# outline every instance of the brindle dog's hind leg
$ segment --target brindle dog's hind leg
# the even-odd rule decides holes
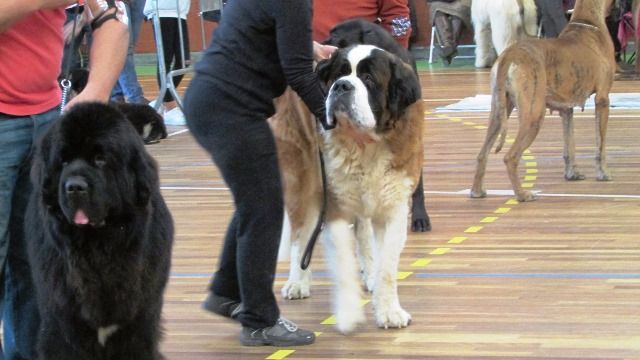
[[[566,109],[560,109],[559,112],[563,125],[564,147],[563,157],[565,164],[565,171],[564,176],[566,180],[582,180],[586,177],[578,171],[575,161],[575,141],[574,136],[573,113],[574,113],[573,108],[568,108]]]
[[[515,141],[505,156],[504,160],[513,189],[518,201],[522,202],[535,200],[535,195],[530,191],[522,189],[521,182],[519,178],[517,168],[523,152],[530,146],[538,134],[543,122],[546,108],[543,104],[535,104],[539,106],[534,106],[526,103],[533,97],[523,96],[521,101],[518,102],[519,118],[519,129]]]
[[[490,119],[484,143],[477,157],[476,173],[475,173],[473,185],[471,189],[470,196],[472,198],[482,198],[486,197],[486,191],[483,184],[489,153],[498,137],[503,129],[503,122],[499,115],[501,112],[497,109],[492,109],[492,113],[490,115]],[[507,110],[506,115],[508,119],[514,108],[513,104],[507,96],[506,102]]]
[[[599,181],[608,181],[612,179],[607,168],[606,155],[606,137],[609,114],[609,100],[608,95],[609,91],[597,92],[595,98],[596,128],[596,140],[597,152],[595,157],[597,174],[595,178]]]

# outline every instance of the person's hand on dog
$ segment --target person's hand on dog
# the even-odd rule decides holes
[[[313,43],[314,55],[314,59],[317,61],[326,60],[324,59],[329,59],[331,56],[338,48],[334,46],[328,45],[323,45],[319,43],[314,41]]]
[[[64,108],[62,112],[66,112],[70,109],[75,105],[82,102],[98,102],[107,103],[109,99],[109,92],[102,91],[98,90],[93,87],[88,86],[83,90],[76,96],[71,99]]]

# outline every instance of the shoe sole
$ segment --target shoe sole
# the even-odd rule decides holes
[[[309,342],[303,343],[296,341],[269,341],[262,339],[241,339],[240,341],[243,346],[299,346],[310,345],[314,343],[315,339]]]

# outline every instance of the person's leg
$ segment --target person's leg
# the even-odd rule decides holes
[[[541,0],[542,25],[545,37],[552,38],[557,37],[567,24],[567,20],[563,9],[562,0]]]
[[[29,177],[30,157],[35,141],[59,115],[55,109],[43,114],[19,119],[3,119],[0,114],[0,143],[7,146],[0,151],[0,179],[2,211],[0,222],[5,223],[3,234],[7,248],[6,262],[4,268],[4,284],[3,335],[6,359],[35,359],[35,349],[39,320],[38,310],[26,250],[24,235],[24,214],[31,187]],[[5,204],[10,204],[8,211]],[[3,135],[10,138],[2,139]]]
[[[433,22],[437,32],[441,47],[440,55],[445,63],[450,63],[456,51],[456,47],[454,41],[454,36],[451,21],[449,15],[440,11],[435,11],[434,18]]]
[[[172,65],[175,59],[177,46],[176,42],[177,36],[177,23],[176,18],[170,17],[165,18],[160,18],[161,35],[163,47],[163,59],[157,59],[160,61],[164,61],[166,73],[161,75],[158,72],[158,76],[164,76],[173,69]],[[173,97],[169,91],[167,91],[164,96],[163,101],[166,110],[171,110],[175,105]]]
[[[149,102],[144,97],[143,91],[138,79],[135,67],[134,54],[135,47],[138,39],[141,26],[144,18],[143,11],[145,0],[134,0],[132,6],[127,5],[127,9],[129,18],[129,45],[123,69],[112,92],[112,101],[115,97],[122,96],[126,96],[128,102],[135,103],[145,103]]]
[[[194,134],[202,146],[209,151],[221,172],[233,195],[236,209],[233,220],[228,229],[223,252],[220,262],[220,278],[214,278],[212,289],[224,296],[232,297],[235,285],[233,277],[236,272],[238,287],[244,310],[236,317],[245,326],[253,328],[261,328],[272,326],[279,317],[279,310],[272,290],[283,215],[283,204],[280,177],[274,140],[267,122],[263,120],[240,118],[218,113],[219,118],[212,124],[216,129],[203,138],[197,130]],[[224,117],[230,120],[217,120]]]
[[[176,27],[174,42],[173,43],[175,47],[173,55],[175,60],[173,70],[185,68],[190,58],[190,50],[188,34],[188,30],[187,23],[185,19],[180,19],[181,23],[182,31],[182,38],[180,35],[180,30]],[[173,76],[173,82],[176,89],[177,89],[184,75]],[[184,63],[183,60],[183,54],[184,56]]]
[[[237,282],[242,303],[241,309],[235,317],[243,326],[241,341],[244,345],[260,345],[289,346],[311,344],[315,338],[312,332],[300,329],[289,321],[281,318],[273,288],[284,208],[279,168],[275,140],[266,119],[268,115],[260,113],[249,114],[243,109],[238,109],[240,101],[226,96],[216,85],[196,77],[191,83],[185,97],[185,109],[189,128],[196,139],[211,155],[233,195],[236,211],[225,242],[225,249],[221,263],[221,270],[230,269],[220,277],[213,280],[213,289],[234,287],[220,282]],[[234,271],[238,278],[226,279],[227,273],[231,278]],[[235,249],[235,270],[231,257]],[[219,100],[212,102],[211,97]]]

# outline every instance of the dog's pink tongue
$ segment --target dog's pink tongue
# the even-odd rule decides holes
[[[85,213],[80,209],[75,213],[74,222],[75,224],[80,225],[85,225],[89,223],[89,220]]]

